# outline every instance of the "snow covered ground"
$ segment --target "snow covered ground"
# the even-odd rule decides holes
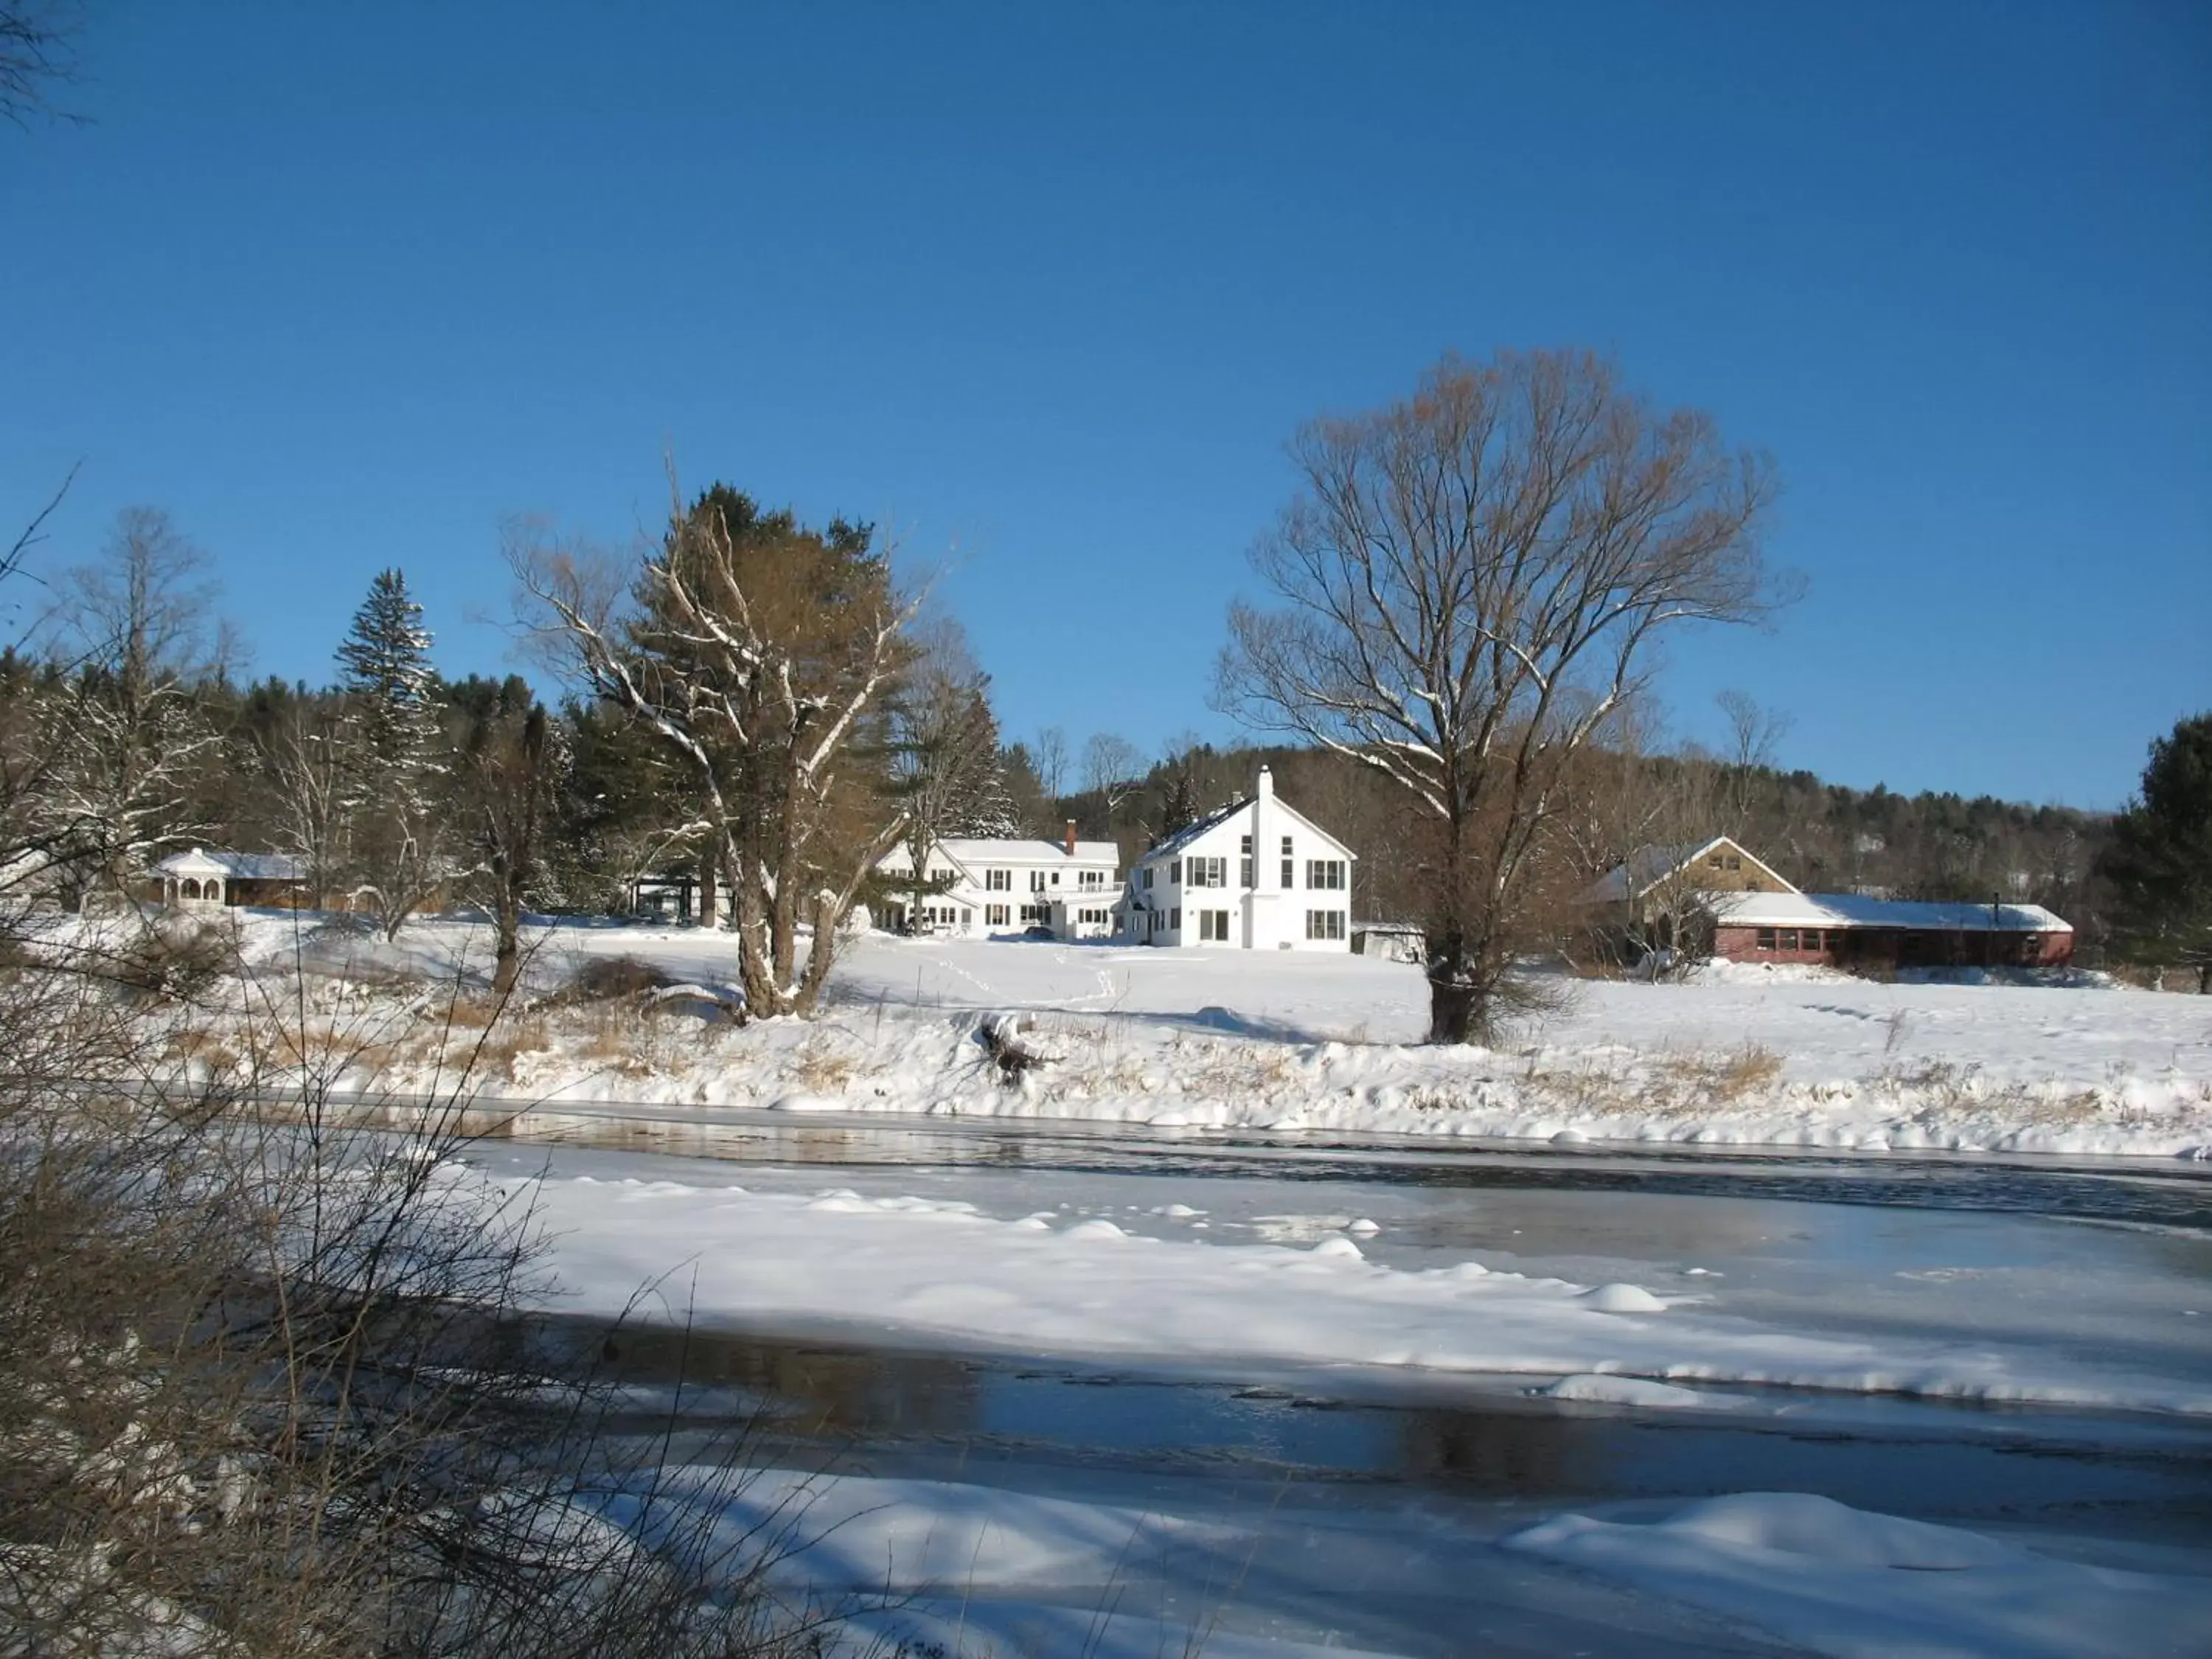
[[[730,1507],[728,1526],[811,1538],[781,1565],[813,1589],[900,1596],[896,1609],[855,1621],[849,1636],[932,1644],[953,1656],[1069,1654],[1137,1659],[1203,1652],[1212,1659],[1298,1659],[1379,1650],[1300,1639],[1240,1592],[1249,1582],[1294,1575],[1315,1598],[1359,1589],[1355,1579],[1395,1553],[1398,1585],[1438,1594],[1424,1578],[1449,1571],[1466,1652],[1741,1653],[1772,1651],[1753,1632],[1803,1651],[1863,1659],[2130,1659],[2203,1653],[2212,1623],[2212,1579],[2079,1565],[1965,1529],[1863,1512],[1808,1493],[1744,1493],[1660,1506],[1619,1505],[1489,1534],[1462,1515],[1352,1531],[1312,1515],[1175,1514],[939,1481],[809,1476],[764,1470]],[[1608,1606],[1598,1594],[1609,1581],[1650,1598],[1641,1610]],[[1515,1566],[1569,1570],[1533,1587]],[[1711,1615],[1710,1624],[1651,1611],[1677,1605]],[[1622,1645],[1583,1647],[1595,1636]]]
[[[1870,982],[1814,970],[1717,968],[1686,985],[1553,980],[1560,1006],[1525,1019],[1494,1049],[1425,1046],[1425,988],[1417,969],[1352,957],[1164,951],[1008,941],[916,941],[870,934],[845,944],[822,1018],[729,1027],[703,999],[672,998],[648,1014],[602,1006],[518,1016],[478,1055],[471,1085],[507,1098],[619,1100],[805,1110],[1015,1115],[1156,1125],[1516,1139],[2183,1156],[2212,1152],[2212,999],[2117,989]],[[381,1018],[403,1041],[374,1045],[385,1087],[450,1084],[455,1054],[479,1036],[467,1029],[428,1066],[441,1013],[438,999],[390,988],[394,968],[434,974],[489,951],[483,929],[436,921],[410,926],[396,950],[350,935],[317,938],[304,951],[333,1016],[359,1032]],[[592,957],[636,957],[681,981],[725,988],[733,975],[731,940],[695,929],[558,927],[540,935],[532,979],[551,987]],[[981,1022],[1008,1015],[1028,1024],[1023,1040],[1054,1059],[1009,1087],[977,1040]],[[272,973],[293,959],[289,919],[263,915],[248,921],[248,952]]]

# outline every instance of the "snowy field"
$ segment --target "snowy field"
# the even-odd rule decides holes
[[[2119,989],[1868,982],[1816,969],[1717,966],[1684,985],[1548,980],[1559,1006],[1521,1020],[1493,1049],[1424,1046],[1426,989],[1417,969],[1352,957],[1184,951],[1007,941],[916,941],[870,934],[844,945],[823,1018],[729,1027],[703,999],[672,998],[649,1017],[588,1008],[522,1014],[483,1051],[471,1085],[507,1098],[598,1099],[781,1109],[1015,1115],[1192,1128],[1236,1127],[1534,1139],[2185,1156],[2212,1150],[2212,999]],[[636,957],[681,981],[726,989],[734,975],[731,940],[694,930],[559,927],[538,936],[532,980],[553,986],[591,957]],[[434,974],[488,954],[483,930],[433,921],[410,927],[397,951],[351,936],[318,938],[305,949],[325,991],[404,966]],[[418,995],[402,1004],[413,1046],[379,1046],[403,1083],[425,1088],[451,1080],[454,1046],[424,1066],[439,1006]],[[982,1021],[1012,1015],[1049,1062],[1008,1087],[977,1040]],[[285,918],[252,921],[248,950],[272,968],[295,954]],[[349,1017],[356,1029],[394,1005],[365,984]]]

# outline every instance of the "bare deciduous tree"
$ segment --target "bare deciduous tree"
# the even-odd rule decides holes
[[[1751,831],[1751,817],[1759,795],[1759,775],[1775,767],[1781,742],[1794,725],[1794,717],[1784,712],[1765,708],[1741,690],[1726,689],[1714,698],[1725,722],[1726,732],[1721,759],[1725,783],[1716,801],[1717,820],[1711,831],[1741,837]]]
[[[1082,757],[1084,791],[1098,798],[1103,817],[1110,822],[1111,813],[1139,788],[1149,769],[1142,751],[1135,744],[1116,732],[1099,732],[1088,738]]]
[[[975,662],[963,631],[951,619],[941,619],[916,633],[917,660],[889,706],[891,720],[894,783],[907,818],[903,838],[912,865],[912,877],[904,889],[911,916],[918,916],[926,896],[942,889],[927,873],[929,852],[946,836],[1012,836],[1019,833],[1002,776],[998,725],[989,702],[989,678]]]
[[[1068,763],[1067,740],[1064,730],[1055,725],[1040,729],[1029,752],[1042,793],[1048,803],[1056,802],[1065,795]]]
[[[0,118],[24,128],[33,115],[45,114],[64,119],[77,118],[54,108],[50,100],[50,88],[75,80],[76,70],[75,37],[81,21],[82,7],[70,0],[7,0],[0,5]]]
[[[220,739],[204,717],[197,694],[206,683],[224,675],[234,648],[214,612],[215,589],[206,554],[177,531],[164,512],[143,507],[125,509],[100,560],[68,570],[58,584],[46,626],[64,684],[47,703],[55,766],[41,804],[52,818],[50,839],[85,848],[85,886],[118,895],[127,892],[153,855],[192,833],[186,811],[198,771],[220,749]]]
[[[800,526],[789,513],[765,513],[738,491],[718,486],[687,507],[673,489],[670,531],[628,583],[613,566],[520,532],[508,544],[509,563],[577,672],[599,697],[625,710],[690,773],[715,857],[731,878],[743,989],[751,1014],[812,1013],[833,960],[837,929],[880,858],[902,833],[906,817],[889,795],[884,757],[864,758],[871,742],[881,743],[884,705],[912,659],[906,632],[920,601],[901,593],[869,528],[836,520],[819,532]],[[798,960],[802,927],[811,935],[803,970]]]
[[[1487,1031],[1513,963],[1545,931],[1534,905],[1558,873],[1547,866],[1547,830],[1561,807],[1571,760],[1648,677],[1654,640],[1682,623],[1756,617],[1773,598],[1757,533],[1772,486],[1760,458],[1725,449],[1711,419],[1693,410],[1661,411],[1621,386],[1612,365],[1584,353],[1543,351],[1472,363],[1448,356],[1407,399],[1370,414],[1314,422],[1292,445],[1302,490],[1254,554],[1271,606],[1236,605],[1218,681],[1223,705],[1255,724],[1293,732],[1354,757],[1397,783],[1420,816],[1431,1040],[1455,1042]]]

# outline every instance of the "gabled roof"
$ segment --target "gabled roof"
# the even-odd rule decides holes
[[[1636,849],[1621,863],[1600,878],[1581,894],[1578,902],[1584,904],[1620,903],[1639,898],[1662,882],[1689,868],[1716,848],[1726,846],[1748,860],[1787,891],[1796,892],[1794,886],[1729,836],[1717,836],[1700,842],[1670,845],[1647,844]]]
[[[1936,932],[2071,933],[2071,924],[2039,905],[1885,900],[1845,894],[1715,893],[1703,901],[1718,921],[1735,926],[1893,929]]]
[[[938,842],[935,848],[963,865],[1023,862],[1054,864],[1100,863],[1119,865],[1119,845],[1110,841],[1078,841],[1071,855],[1062,842],[1037,838],[945,837]]]
[[[1146,862],[1178,853],[1193,842],[1250,805],[1250,799],[1241,795],[1233,798],[1230,802],[1196,819],[1140,855],[1138,863]]]
[[[1252,806],[1253,797],[1240,795],[1201,817],[1137,857],[1134,862],[1140,865],[1175,856],[1209,832]],[[1273,809],[1343,852],[1347,859],[1356,860],[1359,855],[1339,837],[1286,803],[1279,794],[1270,797]]]
[[[179,878],[204,878],[213,877],[235,879],[303,883],[307,878],[307,860],[294,854],[213,851],[195,848],[187,852],[173,854],[155,865],[156,873]]]

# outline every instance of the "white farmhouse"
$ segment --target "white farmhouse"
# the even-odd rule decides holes
[[[1120,904],[1120,935],[1131,943],[1203,948],[1310,950],[1343,952],[1350,950],[1348,916],[1352,851],[1275,796],[1271,771],[1262,766],[1252,799],[1235,800],[1170,837],[1137,860]]]
[[[1062,841],[947,837],[935,843],[926,854],[925,878],[940,889],[921,898],[919,916],[908,917],[912,899],[891,893],[879,908],[879,926],[933,934],[972,937],[1042,925],[1062,939],[1102,939],[1112,935],[1120,853],[1115,842],[1079,841],[1070,821]],[[878,875],[894,884],[914,879],[910,850],[902,844],[884,855],[877,866]]]

